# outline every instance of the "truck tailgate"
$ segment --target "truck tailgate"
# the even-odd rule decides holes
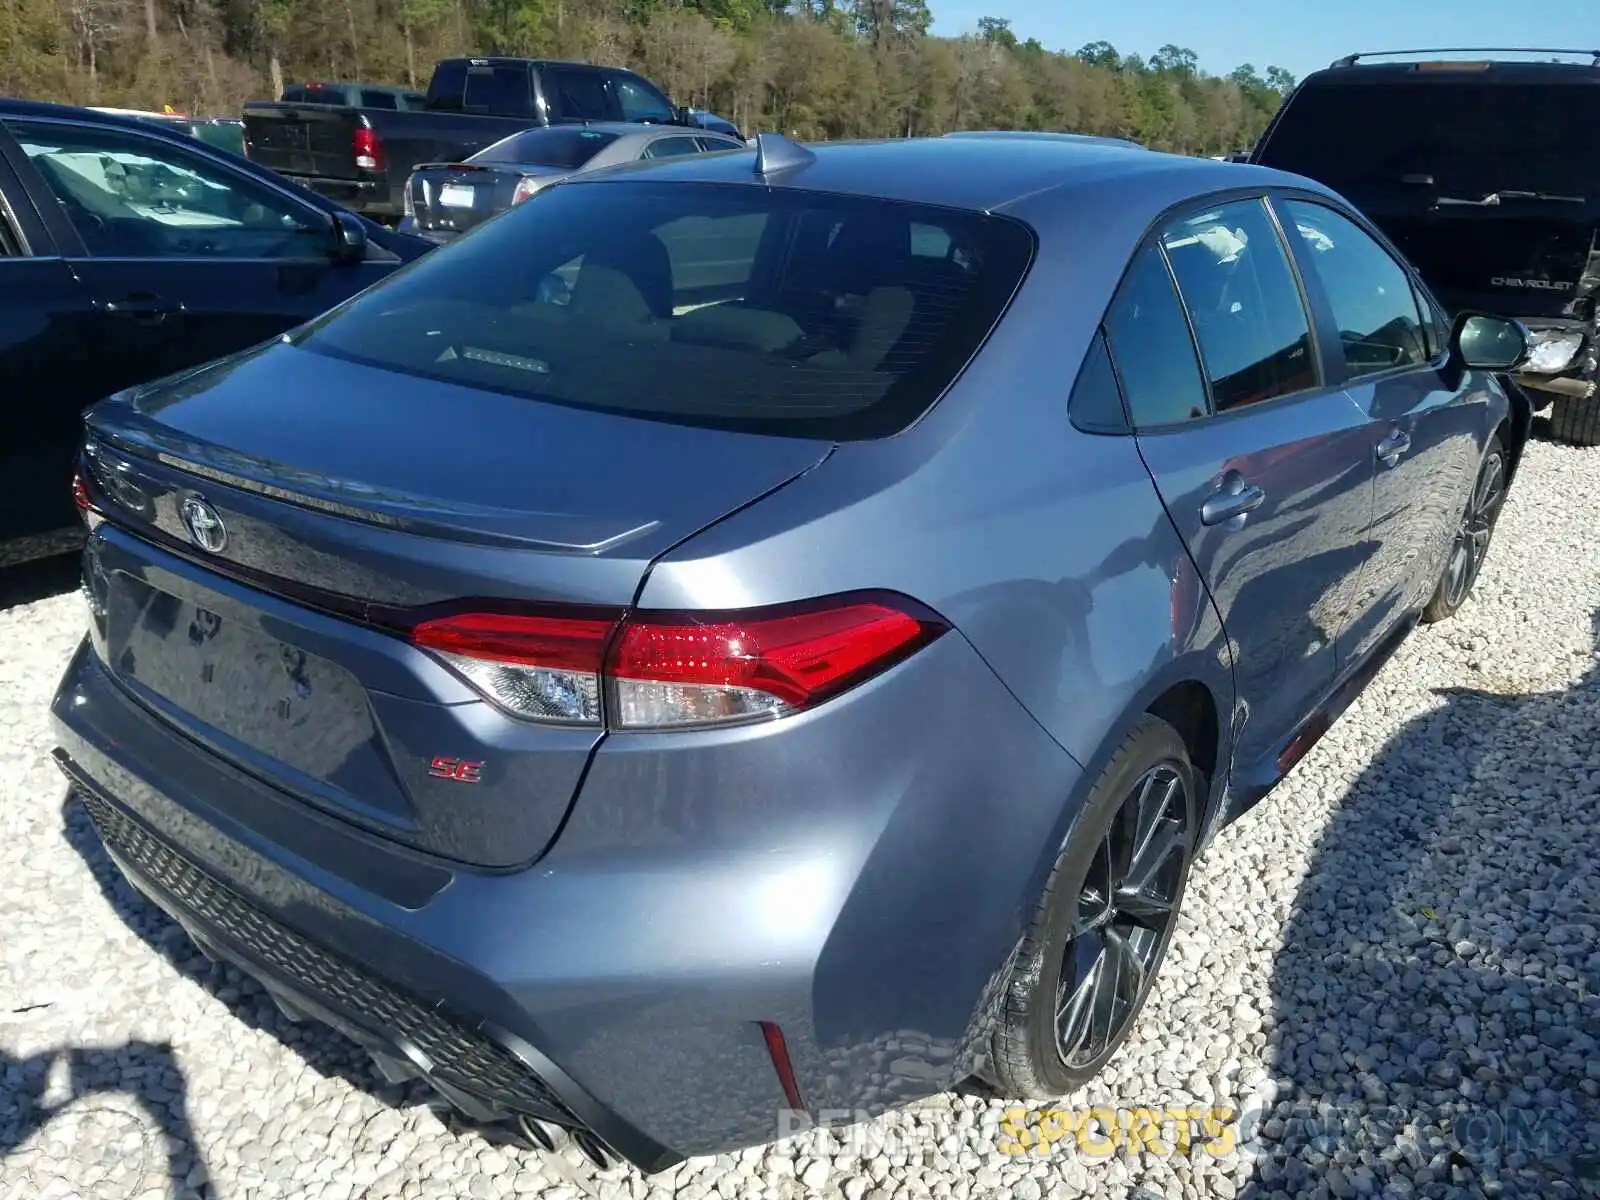
[[[309,104],[275,103],[246,105],[243,117],[252,160],[288,176],[355,181],[364,177],[355,162],[354,131],[360,121],[357,109]]]

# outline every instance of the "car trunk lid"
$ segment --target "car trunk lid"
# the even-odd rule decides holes
[[[416,167],[408,181],[409,199],[418,229],[426,233],[448,234],[465,232],[512,206],[517,185],[523,178],[534,178],[546,182],[566,172],[558,168],[503,168],[467,163],[431,163]]]
[[[402,630],[423,616],[462,607],[499,609],[553,602],[622,609],[631,603],[651,561],[679,541],[802,474],[828,453],[829,444],[675,426],[556,406],[392,373],[277,343],[101,404],[89,416],[90,460],[97,502],[110,518],[105,534],[91,543],[98,646],[110,673],[157,714],[224,757],[303,801],[384,836],[463,862],[500,868],[530,862],[551,841],[572,801],[599,729],[532,724],[495,707],[444,661],[406,642]]]

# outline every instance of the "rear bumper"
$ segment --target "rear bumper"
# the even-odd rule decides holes
[[[686,1156],[724,1152],[779,1137],[788,1103],[760,1024],[781,1028],[806,1107],[872,1113],[948,1088],[975,1069],[1015,949],[1082,785],[1077,766],[1025,713],[960,636],[954,634],[835,704],[847,730],[813,713],[782,734],[785,756],[774,761],[770,726],[663,740],[615,737],[598,754],[558,845],[528,870],[475,872],[384,842],[237,770],[157,719],[111,678],[87,644],[72,659],[53,706],[61,764],[121,870],[207,949],[259,979],[287,1009],[326,1021],[364,1046],[386,1073],[418,1073],[476,1120],[526,1113],[588,1130],[643,1170],[660,1170]],[[927,735],[896,750],[885,721]]]

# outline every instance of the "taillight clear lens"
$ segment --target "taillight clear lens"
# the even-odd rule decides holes
[[[802,711],[856,685],[910,656],[948,629],[940,619],[908,601],[875,593],[742,613],[636,614],[616,629],[623,616],[510,615],[469,613],[428,620],[411,629],[410,639],[446,663],[486,697],[515,716],[540,722],[599,727],[608,702],[615,728],[670,729],[768,719]]]
[[[541,186],[537,179],[529,177],[520,179],[514,190],[511,202],[513,206],[521,204],[536,193]]]
[[[92,501],[85,480],[80,472],[75,472],[71,484],[73,499],[80,518],[87,520],[89,514],[92,507]]]
[[[614,698],[616,724],[623,728],[669,728],[784,716],[816,704],[890,667],[937,637],[946,628],[938,619],[886,600],[843,600],[764,614],[729,614],[660,618],[646,614],[628,621],[605,669]]]
[[[550,723],[599,726],[602,720],[600,675],[605,647],[617,620],[471,613],[425,621],[411,630],[411,642],[434,653],[492,701],[520,718]]]

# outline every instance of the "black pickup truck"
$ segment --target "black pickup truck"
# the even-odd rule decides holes
[[[371,218],[396,221],[402,216],[406,181],[414,164],[460,161],[503,137],[530,127],[593,121],[622,121],[690,126],[739,135],[730,123],[697,110],[675,107],[660,89],[631,70],[581,63],[494,57],[443,60],[436,65],[422,110],[279,102],[254,102],[244,105],[243,115],[250,158]]]

